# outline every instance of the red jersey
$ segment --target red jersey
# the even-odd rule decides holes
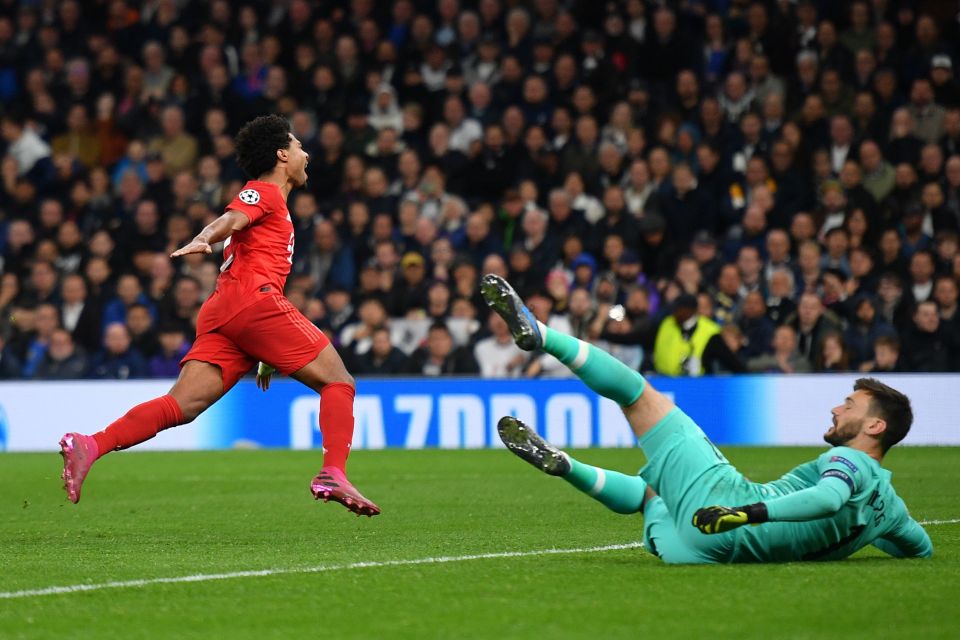
[[[247,183],[225,210],[239,211],[249,219],[250,224],[227,239],[224,245],[224,257],[215,291],[202,307],[197,322],[197,335],[217,329],[237,315],[240,311],[262,299],[264,294],[282,295],[291,266],[294,246],[294,229],[286,203],[279,186],[272,183],[253,180]]]

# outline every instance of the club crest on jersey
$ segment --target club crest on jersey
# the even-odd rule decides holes
[[[244,203],[250,205],[255,205],[260,201],[261,197],[257,191],[253,189],[245,189],[238,194],[238,198]]]

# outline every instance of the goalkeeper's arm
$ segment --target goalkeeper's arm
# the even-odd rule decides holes
[[[819,519],[833,515],[848,501],[851,495],[851,487],[845,482],[835,477],[828,476],[822,478],[815,486],[765,502],[733,508],[713,506],[698,510],[693,517],[693,525],[706,534],[720,533],[748,524],[758,524],[769,521],[803,521]]]
[[[886,553],[894,557],[903,558],[930,557],[933,553],[933,546],[929,536],[920,524],[908,515],[901,499],[897,498],[903,514],[896,526],[881,538],[875,540],[872,544]]]

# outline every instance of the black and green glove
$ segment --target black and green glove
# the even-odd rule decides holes
[[[705,534],[713,534],[725,532],[747,524],[759,524],[768,521],[767,506],[761,502],[754,504],[732,508],[720,506],[713,506],[702,508],[696,511],[692,519],[692,524]]]

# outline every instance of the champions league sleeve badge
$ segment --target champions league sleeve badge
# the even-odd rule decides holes
[[[253,189],[245,189],[238,194],[238,198],[244,203],[248,205],[254,205],[258,203],[261,198],[260,193]]]

